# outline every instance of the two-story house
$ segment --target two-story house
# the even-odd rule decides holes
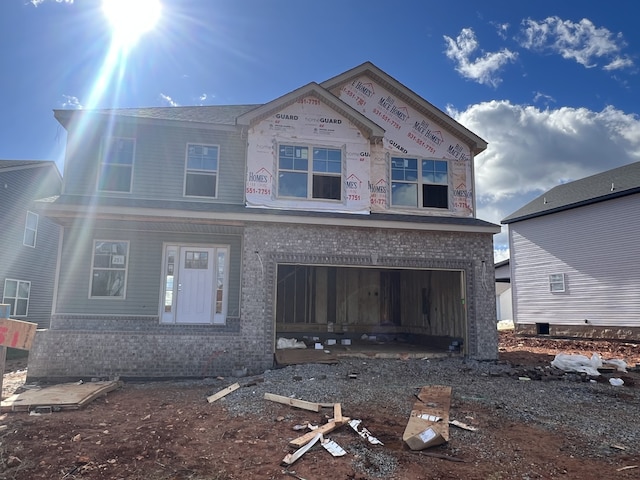
[[[59,236],[59,227],[53,222],[37,213],[33,203],[37,199],[59,194],[63,180],[57,167],[53,161],[17,160],[1,160],[0,165],[0,220],[2,244],[0,251],[0,285],[1,303],[11,305],[10,318],[37,323],[42,328],[48,328],[51,315]]]
[[[29,378],[75,377],[117,375],[124,377],[192,377],[227,374],[239,365],[254,373],[272,367],[276,341],[279,336],[389,334],[430,345],[449,345],[454,338],[470,358],[497,358],[493,264],[493,236],[500,228],[475,217],[473,158],[486,148],[486,142],[369,62],[322,83],[311,83],[263,105],[144,108],[90,111],[55,111],[55,116],[68,132],[63,194],[42,204],[42,211],[63,227],[54,310],[49,331],[38,333],[29,363]]]

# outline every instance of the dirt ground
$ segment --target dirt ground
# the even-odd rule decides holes
[[[551,478],[592,479],[640,479],[640,456],[617,451],[611,457],[585,458],[574,455],[576,436],[569,431],[547,431],[535,426],[506,420],[494,411],[459,399],[451,406],[458,418],[473,417],[479,432],[467,435],[479,435],[493,454],[488,456],[473,447],[459,441],[417,453],[408,449],[400,440],[407,421],[406,412],[359,409],[369,413],[361,420],[384,444],[383,451],[397,463],[392,475],[371,473],[362,440],[346,427],[336,430],[330,437],[349,452],[349,457],[334,458],[317,445],[287,470],[280,465],[284,456],[293,451],[286,443],[299,435],[291,426],[308,422],[325,423],[324,415],[270,402],[260,415],[229,416],[222,401],[210,404],[205,399],[216,390],[201,384],[162,383],[140,387],[126,386],[97,399],[82,409],[37,416],[17,412],[5,413],[0,418],[0,479],[149,479],[166,480],[305,479],[367,480],[378,478],[405,480],[426,479],[480,479],[485,480]],[[511,332],[500,332],[500,360],[525,369],[548,364],[557,352],[574,353],[609,352],[608,357],[625,358],[630,365],[640,364],[640,349],[636,346],[613,342],[572,341],[517,337]],[[9,361],[4,379],[3,398],[24,382],[24,362]],[[359,461],[363,469],[353,467]],[[409,392],[407,402],[413,403]]]

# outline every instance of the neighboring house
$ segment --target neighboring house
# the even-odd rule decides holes
[[[55,116],[69,133],[62,196],[40,204],[43,212],[63,227],[55,305],[50,330],[38,333],[29,363],[29,378],[119,375],[123,377],[192,377],[227,374],[241,366],[254,373],[272,367],[277,337],[386,335],[446,348],[453,340],[460,340],[466,356],[491,360],[498,356],[493,283],[493,237],[500,227],[475,218],[474,157],[486,148],[486,142],[369,62],[320,84],[311,83],[264,105],[182,107],[84,111],[55,111]]]
[[[576,181],[557,186],[537,198],[503,220],[509,227],[511,279],[516,330],[523,333],[627,339],[640,339],[640,248],[638,242],[640,233],[640,161]]]
[[[0,252],[0,303],[11,305],[10,318],[37,323],[42,328],[48,328],[51,316],[60,227],[53,222],[37,213],[33,204],[34,200],[60,194],[62,179],[54,161],[0,160],[0,222],[2,245]]]
[[[509,259],[494,264],[495,272],[496,304],[497,321],[509,320],[513,320],[513,315],[510,278],[510,264]]]

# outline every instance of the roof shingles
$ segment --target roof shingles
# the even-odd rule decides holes
[[[503,219],[501,223],[508,224],[553,213],[636,193],[640,193],[640,162],[636,162],[578,180],[557,186],[544,193],[515,212]]]

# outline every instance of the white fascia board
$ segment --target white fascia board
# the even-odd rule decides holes
[[[251,223],[291,224],[367,228],[378,228],[396,230],[431,231],[439,231],[495,234],[501,232],[501,227],[497,225],[482,226],[439,223],[420,223],[404,221],[381,220],[367,219],[367,215],[358,215],[355,224],[352,218],[307,216],[294,214],[284,215],[274,215],[255,213],[249,211],[245,213],[231,212],[199,212],[179,210],[136,208],[127,208],[108,206],[57,206],[53,208],[45,208],[42,213],[47,216],[59,218],[74,218],[91,217],[117,220],[162,221],[182,223],[198,222],[216,224],[222,223],[236,225]]]

